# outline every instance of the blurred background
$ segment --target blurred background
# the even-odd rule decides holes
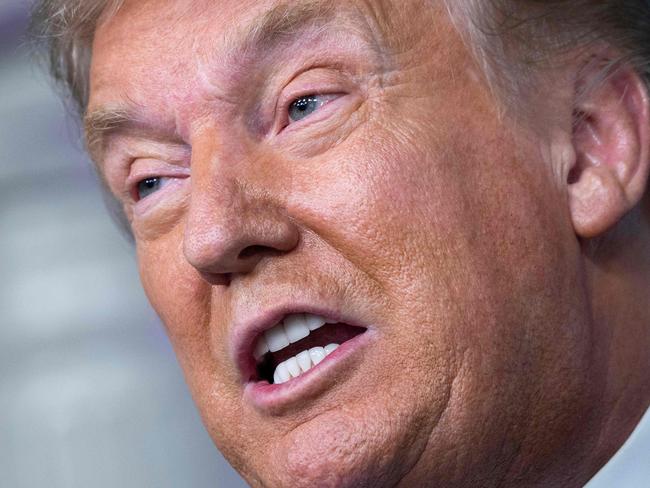
[[[0,485],[4,488],[48,488],[237,487],[246,486],[213,446],[201,424],[160,323],[148,305],[138,282],[133,250],[118,231],[105,210],[91,166],[83,152],[73,118],[67,115],[41,70],[31,61],[24,36],[31,1],[23,0],[0,0],[0,276]]]
[[[148,305],[139,284],[133,250],[107,215],[90,162],[85,157],[73,117],[66,116],[62,103],[54,95],[43,72],[35,66],[24,43],[30,0],[0,0],[0,277],[0,487],[5,488],[178,488],[238,488],[246,486],[213,446],[201,424],[160,323]],[[610,488],[616,486],[650,486],[643,474],[644,461],[634,456],[607,473],[588,488]],[[648,429],[637,436],[650,437]]]

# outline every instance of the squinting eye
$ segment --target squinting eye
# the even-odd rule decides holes
[[[138,200],[143,199],[160,189],[162,183],[162,179],[158,177],[153,177],[142,180],[138,183],[136,187],[137,195]]]
[[[334,95],[309,95],[307,96],[303,96],[293,101],[289,107],[288,112],[290,122],[297,122],[307,117],[315,112],[334,98]]]

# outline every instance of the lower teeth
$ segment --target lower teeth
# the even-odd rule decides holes
[[[330,344],[325,347],[315,347],[302,352],[296,356],[289,359],[279,364],[276,368],[273,377],[274,384],[281,384],[286,382],[303,374],[313,367],[317,365],[328,355],[338,348],[339,344]]]

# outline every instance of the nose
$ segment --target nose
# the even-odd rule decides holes
[[[184,233],[183,250],[187,261],[209,282],[223,282],[223,277],[249,273],[253,271],[263,259],[285,254],[297,247],[300,238],[299,229],[279,204],[268,195],[257,194],[236,181],[226,183],[222,180],[220,185],[208,185],[192,182],[193,186],[190,207],[188,211]]]

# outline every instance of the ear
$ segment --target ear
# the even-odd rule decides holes
[[[579,87],[592,85],[598,74],[595,66],[591,65],[582,71],[577,84],[574,112],[573,146],[575,151],[575,164],[569,173],[568,190],[571,217],[576,234],[585,239],[599,236],[615,225],[624,215],[638,204],[645,192],[649,169],[650,143],[649,99],[646,86],[637,73],[629,66],[622,67],[583,95],[579,95]]]

